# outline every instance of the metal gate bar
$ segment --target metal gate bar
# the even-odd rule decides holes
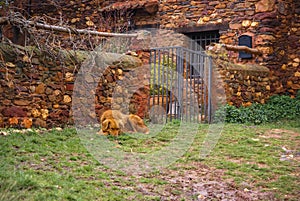
[[[186,48],[174,46],[175,47],[166,47],[152,48],[150,51],[150,70],[151,74],[150,79],[150,89],[151,93],[149,104],[150,109],[153,108],[151,119],[154,123],[163,123],[173,119],[177,119],[192,122],[201,122],[205,121],[210,122],[211,118],[211,88],[212,64],[211,57],[208,56],[199,51],[194,51]]]

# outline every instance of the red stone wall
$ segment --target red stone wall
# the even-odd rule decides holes
[[[86,56],[82,55],[74,59],[61,61],[42,54],[39,50],[33,51],[30,58],[20,50],[16,51],[10,50],[12,47],[0,45],[0,50],[3,57],[0,62],[0,127],[15,127],[19,128],[63,126],[74,123],[72,107],[73,102],[74,84],[77,78],[77,74]],[[142,66],[142,62],[138,57],[133,60],[138,62],[139,66],[130,66],[130,69],[122,65],[114,65],[108,66],[101,77],[97,78],[92,77],[95,74],[86,74],[84,78],[85,80],[82,84],[82,91],[77,89],[76,93],[92,93],[92,91],[88,91],[84,84],[88,84],[91,82],[99,81],[98,87],[93,89],[96,93],[94,100],[96,114],[87,114],[81,109],[83,120],[89,117],[99,118],[103,111],[113,108],[132,113],[145,117],[147,110],[149,89],[146,82],[142,83],[139,81],[148,80],[146,76],[148,68]],[[119,89],[118,85],[121,82],[125,82],[124,87]],[[138,67],[140,67],[138,71],[133,70]],[[130,110],[125,111],[126,107]]]
[[[149,1],[107,1],[97,0],[84,2],[75,0],[71,1],[58,1],[54,4],[49,5],[49,1],[31,0],[32,6],[20,1],[14,1],[18,11],[22,11],[25,16],[31,15],[44,20],[49,23],[59,25],[60,23],[78,28],[84,28],[101,31],[111,31],[113,25],[130,29],[133,24],[125,24],[129,21],[133,22],[138,26],[151,26],[178,30],[186,32],[220,29],[220,42],[232,45],[237,45],[239,36],[246,34],[253,36],[253,47],[262,51],[263,56],[256,56],[250,60],[241,60],[237,59],[238,53],[228,52],[229,61],[245,64],[258,64],[268,67],[270,71],[264,69],[240,71],[229,68],[222,74],[224,81],[229,83],[226,92],[229,98],[228,102],[238,105],[249,105],[251,101],[263,102],[271,95],[275,93],[286,93],[292,96],[300,89],[300,2],[296,0],[246,0],[242,1],[224,0],[217,1],[199,0],[190,1],[182,0],[174,0],[156,1],[158,8],[152,7],[146,9],[145,3]],[[19,55],[16,59],[5,60],[1,68],[0,99],[0,124],[5,127],[9,124],[19,126],[29,125],[31,120],[33,125],[45,127],[72,123],[70,108],[71,107],[74,73],[75,65],[63,65],[58,61],[42,61],[38,58],[33,58],[33,62],[28,63],[28,58]],[[143,116],[145,101],[147,87],[142,88],[138,91],[132,93],[134,98],[129,100],[130,110]],[[101,97],[101,89],[96,104],[99,116],[103,110],[109,108],[111,92]],[[102,8],[109,7],[114,2],[119,2],[130,6],[125,9],[120,9],[107,19],[107,14],[103,15]],[[119,80],[118,69],[109,69],[107,78],[111,84]],[[71,42],[67,36],[62,39],[61,47],[67,49],[77,40],[76,36]],[[158,44],[172,44],[178,40],[160,38],[161,40],[154,41]],[[76,44],[76,48],[86,50],[88,46],[81,46]],[[7,34],[11,34],[10,27],[5,27]],[[46,12],[49,18],[42,16]],[[225,67],[220,65],[221,70]],[[258,75],[262,72],[262,77]],[[245,80],[250,82],[250,86]]]
[[[264,54],[251,60],[240,60],[237,58],[238,54],[233,52],[229,53],[230,60],[235,62],[248,63],[257,63],[268,67],[271,71],[271,78],[272,82],[271,89],[271,93],[284,93],[288,92],[294,96],[296,90],[300,89],[299,82],[299,62],[300,54],[299,37],[300,33],[299,26],[299,1],[291,0],[256,0],[234,1],[225,0],[223,1],[196,1],[174,0],[167,0],[162,2],[160,6],[161,28],[175,28],[184,27],[180,30],[188,29],[199,30],[213,29],[214,25],[217,29],[218,25],[225,24],[229,24],[229,29],[220,30],[220,42],[225,44],[238,45],[238,37],[244,34],[249,35],[253,37],[253,47],[258,49]]]

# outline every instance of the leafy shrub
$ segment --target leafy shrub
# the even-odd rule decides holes
[[[238,108],[234,106],[228,105],[223,106],[216,111],[214,120],[217,122],[223,121],[229,123],[245,123],[258,124],[277,121],[285,119],[290,120],[295,120],[299,119],[300,113],[300,93],[298,93],[295,99],[285,96],[274,95],[268,100],[266,104],[261,104],[255,103],[248,107],[242,107]]]
[[[150,91],[151,95],[164,94],[166,90],[171,90],[170,87],[172,86],[171,83],[172,81],[173,83],[176,77],[176,63],[171,58],[164,55],[161,59],[154,64],[151,64],[151,72]],[[168,88],[164,87],[168,82]]]

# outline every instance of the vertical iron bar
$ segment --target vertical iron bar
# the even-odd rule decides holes
[[[196,55],[196,52],[193,56],[195,65],[194,66],[195,70],[194,71],[196,75],[197,76],[193,76],[193,84],[192,82],[193,86],[194,93],[193,96],[193,103],[196,104],[196,110],[194,105],[193,109],[194,107],[194,114],[195,116],[196,114],[196,118],[194,115],[194,121],[194,122],[199,123],[198,119],[199,115],[198,113],[199,113],[197,109],[198,109],[199,105],[198,100],[199,87],[199,83],[195,81],[197,80],[195,79],[198,79],[199,75],[199,67],[198,69],[199,63],[199,54],[197,53]]]
[[[181,56],[180,52],[181,53],[179,48],[176,48],[177,70],[176,83],[177,99],[176,106],[175,110],[177,111],[176,118],[179,119],[180,119],[180,108],[179,108],[181,103],[181,99],[180,88],[179,90],[180,86],[180,82],[181,66]]]
[[[193,98],[193,103],[196,104],[196,110],[194,105],[193,109],[194,107],[194,115],[196,115],[196,117],[194,117],[194,122],[199,123],[199,110],[197,110],[199,107],[198,97],[199,91],[199,83],[195,81],[198,79],[199,79],[199,62],[199,58],[200,54],[196,54],[196,52],[193,56],[195,65],[194,66],[195,70],[194,71],[196,75],[195,77],[194,75],[192,82],[193,80],[193,93],[194,91]]]
[[[205,77],[204,76],[204,57],[205,56],[201,55],[200,60],[200,78],[199,78],[201,82],[201,84],[198,79],[198,81],[200,84],[199,100],[201,105],[199,106],[201,107],[200,110],[201,111],[200,114],[200,120],[202,123],[203,109],[204,108],[206,107],[205,102],[205,101],[203,102],[201,101],[205,99],[204,81]]]
[[[195,63],[195,57],[194,59],[195,54],[194,53],[190,53],[190,59],[189,63],[190,67],[190,74],[189,78],[190,77],[189,81],[190,95],[190,121],[194,122],[194,118],[192,118],[192,114],[194,116],[196,111],[193,110],[195,101],[194,100],[195,90],[193,86],[193,81],[192,72],[194,71]]]
[[[202,110],[203,106],[201,100],[202,100],[203,92],[203,67],[202,69],[203,65],[203,56],[201,53],[199,56],[199,75],[197,80],[198,84],[198,91],[199,89],[198,96],[198,107],[199,109],[200,123],[202,119]]]
[[[184,53],[182,48],[178,49],[180,50],[180,65],[179,82],[179,87],[178,87],[180,94],[180,102],[179,106],[180,112],[180,120],[183,119],[183,111],[184,103],[183,105],[184,95],[183,93],[184,89],[184,85],[183,81],[184,77]]]
[[[175,73],[173,68],[174,62],[174,48],[172,48],[171,51],[171,58],[172,66],[171,75],[170,84],[171,82],[170,89],[170,104],[169,108],[170,114],[170,120],[171,122],[173,118],[173,89],[174,91],[173,81],[174,73]],[[175,71],[177,67],[178,66],[175,66]],[[174,111],[175,114],[177,112],[175,111]]]
[[[157,92],[157,77],[156,79],[157,74],[156,76],[157,72],[156,74],[157,68],[157,50],[154,50],[154,60],[153,75],[154,73],[153,78],[153,94],[154,92],[153,97],[153,105],[157,104],[155,103],[155,99],[157,98],[156,90]],[[154,111],[154,114],[153,114],[156,120],[157,120],[157,113],[158,112]],[[153,107],[156,108],[158,107]]]
[[[210,56],[208,57],[209,61],[209,67],[208,82],[208,123],[211,123],[211,113],[212,109],[211,94],[212,78],[212,57]]]
[[[157,86],[158,90],[157,88],[158,93],[157,97],[158,103],[157,103],[159,107],[160,105],[160,99],[161,93],[160,89],[161,85],[160,83],[161,81],[160,77],[161,79],[161,49],[159,49],[158,52],[158,67],[157,72],[158,70],[157,75],[158,73],[157,80]],[[159,111],[158,116],[159,114],[159,119],[161,119],[160,115],[161,115]]]
[[[189,85],[188,90],[189,88],[189,118],[190,118],[189,120],[190,122],[193,121],[192,115],[193,116],[194,114],[194,110],[192,108],[194,102],[193,99],[194,101],[193,94],[194,96],[193,90],[194,92],[193,88],[192,77],[191,75],[194,67],[194,53],[190,52],[189,55],[189,79],[187,80],[188,82],[187,84]]]
[[[161,65],[162,65],[161,68],[161,84],[160,82],[161,90],[162,106],[163,109],[165,109],[164,106],[164,101],[165,103],[164,98],[165,98],[164,93],[165,89],[164,91],[164,81],[165,71],[164,73],[165,67],[164,63],[165,59],[165,49],[163,49],[161,53],[161,60],[162,58]],[[166,110],[165,111],[166,113]]]
[[[178,111],[179,113],[178,108],[179,95],[178,92],[178,75],[180,66],[179,61],[179,53],[178,48],[175,49],[176,53],[176,68],[175,81],[175,85],[174,89],[176,90],[175,95],[176,95],[176,99],[177,99],[174,105],[175,109],[174,107],[175,113],[175,118],[178,119],[178,114],[179,116]]]
[[[149,80],[150,90],[148,100],[148,105],[149,119],[150,117],[150,112],[151,100],[153,104],[151,105],[154,105],[153,94],[151,94],[151,89],[152,87],[153,89],[151,76],[152,72],[152,58],[153,60],[152,55],[152,50],[150,50],[149,59],[150,76]]]
[[[166,74],[165,72],[166,76],[166,109],[165,107],[166,113],[166,120],[168,120],[169,110],[168,112],[169,106],[169,76],[170,68],[169,70],[170,66],[170,49],[167,50],[167,56],[166,54],[167,59],[167,63]]]
[[[183,113],[182,117],[187,121],[188,118],[187,118],[186,103],[187,105],[187,91],[186,80],[185,82],[186,78],[186,75],[183,74],[186,74],[187,62],[187,53],[186,51],[182,51],[182,53],[183,59],[182,57],[183,65],[182,75],[183,81],[183,86],[182,84],[183,92],[183,99],[182,104],[183,102],[182,107],[184,112]]]

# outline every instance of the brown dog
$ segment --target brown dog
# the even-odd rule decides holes
[[[100,131],[99,134],[106,135],[118,136],[120,133],[121,135],[121,130],[119,125],[118,122],[113,119],[107,119],[102,122],[102,126]]]
[[[122,133],[123,132],[139,132],[147,134],[149,133],[149,128],[145,125],[143,120],[138,116],[133,114],[127,115],[124,114],[117,110],[106,110],[102,115],[100,119],[100,122],[102,126],[100,133],[105,135],[109,134],[114,135],[118,135]]]

